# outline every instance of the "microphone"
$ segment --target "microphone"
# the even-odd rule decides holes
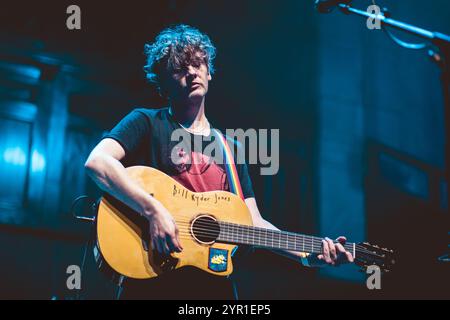
[[[353,0],[315,0],[314,8],[320,13],[329,13],[334,10],[334,8],[338,6],[340,4],[348,4]]]

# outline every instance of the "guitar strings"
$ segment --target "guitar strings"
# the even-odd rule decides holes
[[[279,239],[265,240],[265,245],[268,246],[268,242],[272,242],[272,247],[281,246],[286,240],[288,249],[298,251],[300,245],[305,251],[310,248],[314,251],[322,251],[322,239],[317,237],[292,234],[284,234],[277,230],[264,229],[260,229],[265,233],[265,236],[272,231],[272,235],[280,235]],[[216,237],[218,235],[217,231],[204,227],[212,226],[216,227],[218,223],[210,221],[197,221],[195,229],[197,236],[212,236]],[[247,244],[251,244],[249,235],[241,234],[238,232],[223,232],[224,230],[220,228],[219,238],[221,232],[224,240],[236,240],[237,242],[241,241]],[[364,253],[381,257],[383,257],[359,245],[355,244],[356,247],[359,254]],[[188,236],[188,238],[193,238],[190,230],[191,222],[184,222],[179,225],[186,225],[188,231],[181,231]],[[288,243],[289,237],[293,237],[296,241],[300,237],[306,237],[306,241],[302,241],[301,246],[298,242],[292,243]],[[343,245],[347,251],[353,251],[353,244],[348,243]],[[254,241],[257,235],[260,239],[261,233],[256,233],[251,237]],[[287,238],[282,240],[281,236],[285,236]],[[241,227],[241,225],[232,224],[235,226]],[[197,224],[200,224],[203,228],[198,227]],[[314,241],[321,241],[319,243]]]
[[[290,236],[297,240],[298,238],[305,239],[305,245],[307,244],[309,247],[313,241],[320,242],[315,244],[321,247],[323,239],[316,237],[312,236],[300,235],[283,231],[260,228],[249,226],[240,225],[223,222],[219,222],[219,224],[227,226],[227,224],[232,228],[241,228],[242,234],[235,230],[224,230],[223,234],[227,236],[236,236],[242,238],[247,237],[243,233],[246,231],[253,231],[255,235],[261,236],[263,232],[266,237],[269,234],[276,235],[280,235],[280,236],[280,239],[274,239],[274,241],[286,241],[281,238],[281,236],[288,237],[286,240],[287,242]],[[197,231],[206,231],[205,236],[208,231],[211,236],[218,234],[215,231],[204,227],[213,226],[217,226],[217,221],[197,221],[195,229]],[[361,250],[369,253],[373,253],[361,245],[355,244],[355,248],[356,247]],[[353,250],[353,244],[348,243],[343,246],[347,248]],[[189,219],[189,222],[181,222],[181,224],[188,224],[189,226],[193,223]],[[202,226],[203,228],[196,226],[198,225]],[[221,231],[224,229],[220,229]]]
[[[187,231],[181,230],[179,234],[179,235],[181,239],[186,239],[191,240],[194,238],[193,237],[190,231]],[[358,249],[357,252],[359,254],[367,254],[372,256],[376,256],[380,258],[384,258],[383,257],[373,252],[366,250],[368,249],[362,248],[364,249]],[[323,253],[322,250],[322,246],[318,244],[311,246],[309,243],[307,248],[312,248],[312,250],[316,253]],[[301,252],[296,246],[291,244],[292,245],[288,245],[288,250],[299,251]],[[348,249],[348,251],[352,251],[353,250],[353,246],[351,245],[350,247],[350,245],[346,248],[344,244],[344,248]],[[244,239],[238,239],[238,241],[242,241],[243,244],[251,244],[245,242]],[[237,240],[235,239],[222,239],[226,241],[229,240]],[[276,245],[272,245],[273,248],[276,248]]]
[[[241,231],[243,232],[247,231],[267,233],[280,234],[284,236],[297,237],[303,237],[308,240],[322,241],[323,239],[318,237],[303,235],[285,231],[268,229],[251,226],[234,224],[233,223],[229,223],[222,221],[219,222],[215,221],[196,221],[196,223],[203,227],[215,226],[218,224],[222,227],[224,226],[230,228],[235,228],[240,230],[228,230],[226,231],[232,234],[237,234]],[[182,221],[181,219],[179,222],[182,224],[187,224],[192,225],[192,220],[188,220]],[[196,230],[201,228],[196,227]]]
[[[225,230],[220,228],[223,236],[238,238],[238,240],[243,241],[245,236],[244,231],[251,231],[260,238],[262,235],[267,237],[270,233],[272,236],[279,235],[279,239],[273,239],[272,243],[278,241],[280,242],[285,240],[280,238],[283,236],[287,237],[286,242],[291,236],[295,240],[301,239],[305,247],[314,249],[321,250],[322,246],[322,238],[312,236],[302,235],[284,231],[274,230],[250,226],[242,225],[220,221],[207,221],[197,220],[195,225],[200,225],[201,227],[196,226],[195,231],[203,231],[205,236],[216,236],[217,233],[207,227],[215,226],[217,229],[217,224],[223,227],[239,229],[237,230]],[[358,253],[365,253],[382,257],[373,252],[368,250],[363,246],[355,243],[355,249],[357,249]],[[184,224],[188,225],[188,230],[192,223],[192,219],[188,218],[183,218],[185,219],[177,221],[180,225]],[[353,251],[353,244],[349,243],[343,245],[349,251]],[[193,236],[188,232],[187,232],[191,238]],[[234,239],[225,239],[229,241]]]
[[[249,231],[254,232],[254,234],[260,235],[264,234],[266,236],[269,234],[282,236],[287,237],[292,237],[296,239],[303,237],[306,241],[304,242],[310,244],[310,241],[318,241],[322,242],[322,238],[311,236],[297,234],[284,231],[267,229],[250,226],[240,225],[223,222],[209,221],[197,221],[196,224],[195,231],[199,230],[212,231],[211,235],[215,235],[216,233],[205,227],[216,226],[218,225],[233,228],[240,228],[240,231],[242,231],[242,235],[238,230],[225,230],[222,228],[220,228],[221,231],[224,230],[224,233],[228,235],[240,236],[245,237],[244,232]],[[180,224],[184,224],[193,225],[191,220],[185,222],[180,220]],[[355,243],[355,246],[363,250],[366,248]],[[346,245],[353,248],[353,244],[344,244]]]
[[[365,250],[359,250],[358,248],[357,253],[360,255],[366,254],[370,256],[377,256],[375,257],[383,258],[383,257],[373,252]],[[182,239],[190,240],[194,240],[192,234],[186,232],[186,233],[179,234],[179,238]],[[323,254],[322,247],[314,247],[314,252],[312,253],[318,253]],[[303,252],[300,250],[294,246],[290,246],[286,249],[299,252]],[[235,244],[233,245],[246,244],[244,243],[237,243],[239,244]],[[274,249],[277,246],[273,246]],[[226,239],[223,240],[226,241]],[[349,250],[347,251],[352,251],[350,250]]]
[[[191,234],[189,234],[184,235],[180,235],[180,239],[193,240],[193,238]],[[376,256],[380,258],[384,258],[383,257],[376,254],[372,252],[368,251],[367,252],[364,253],[366,254],[368,254],[370,256]],[[358,255],[363,255],[365,254],[359,250],[357,250],[357,251]],[[314,252],[317,253],[324,254],[322,253],[324,252],[319,251],[321,252]],[[356,262],[358,259],[358,257],[356,257]],[[291,249],[294,251],[296,250]],[[231,245],[233,245],[232,243]],[[299,252],[301,252],[300,250]]]
[[[248,244],[254,244],[258,245],[254,242],[250,241],[250,237],[243,235],[233,235],[221,232],[222,233],[213,232],[209,232],[209,230],[205,231],[199,231],[195,227],[195,234],[200,237],[203,236],[209,237],[208,236],[215,238],[218,234],[220,240],[241,242]],[[264,241],[266,246],[271,242],[272,242],[272,247],[281,247],[286,241],[282,240],[280,241],[277,239],[273,239],[273,241],[269,240]],[[305,242],[305,248],[313,248],[313,250],[318,250],[322,247],[317,244],[313,244],[309,242]],[[287,248],[294,250],[301,246],[301,245],[292,242],[287,244]],[[191,232],[189,227],[187,230],[180,229],[180,234],[192,236]],[[252,237],[254,241],[258,237]],[[259,243],[259,245],[263,245],[263,243]]]

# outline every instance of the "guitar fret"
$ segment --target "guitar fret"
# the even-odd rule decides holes
[[[282,235],[279,231],[278,233],[279,237],[279,241],[278,245],[281,250],[281,237]]]
[[[238,226],[236,226],[238,238],[240,243],[241,241],[241,243],[243,242],[242,239],[241,228]]]
[[[245,235],[244,234],[244,239],[245,241],[245,236],[247,236],[247,242],[245,243],[249,243],[248,240],[248,230],[244,228],[243,230]]]
[[[274,239],[277,234],[279,237],[279,234],[275,232],[273,232],[274,236]],[[279,241],[280,238],[278,238],[278,248],[280,244],[280,239]],[[277,243],[277,242],[276,241],[276,243]]]
[[[259,243],[258,241],[259,245],[261,245],[261,232],[258,232],[258,239]]]
[[[271,246],[274,247],[273,240],[274,240],[273,233],[274,232],[271,232],[272,238],[272,242]]]
[[[321,238],[288,232],[286,231],[275,230],[231,223],[220,223],[220,230],[218,240],[239,244],[245,244],[271,248],[276,249],[290,250],[299,252],[316,253],[322,253],[322,245]],[[353,244],[347,243],[344,248],[354,255],[356,255],[356,249]],[[310,241],[310,246],[308,246],[308,241]]]
[[[274,238],[275,242],[275,246],[277,246],[278,245],[279,247],[279,238],[277,243],[276,236],[279,234],[275,232],[273,232],[273,235],[275,239]]]
[[[246,244],[270,248],[277,249],[290,250],[299,252],[314,253],[322,253],[322,238],[293,233],[291,232],[275,230],[231,223],[219,222],[220,230],[217,240],[238,244]],[[356,243],[346,243],[343,248],[351,253],[354,259],[358,252]],[[308,241],[310,241],[310,248],[308,245]]]
[[[245,226],[243,229],[243,239],[245,243],[248,243],[248,231]],[[245,238],[247,235],[247,240],[245,240]]]
[[[247,227],[247,243],[250,243],[249,236],[249,230]]]
[[[236,236],[235,241],[237,241],[237,240],[235,228],[235,225],[232,225],[231,228],[231,232],[233,233],[231,233],[235,238]]]
[[[279,247],[281,250],[282,242],[282,235],[284,235],[280,232],[278,233],[279,235]]]

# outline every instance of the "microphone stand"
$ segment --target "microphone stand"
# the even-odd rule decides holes
[[[381,9],[382,14],[375,14],[362,10],[357,9],[351,6],[350,1],[339,1],[336,5],[345,15],[353,14],[365,18],[366,20],[370,18],[380,22],[380,26],[386,31],[391,38],[402,46],[413,49],[418,49],[427,48],[429,57],[437,64],[441,72],[440,76],[441,88],[443,94],[445,125],[445,142],[444,176],[446,181],[447,211],[450,209],[450,37],[444,34],[427,30],[407,23],[396,20],[390,18],[389,12],[384,8]],[[385,29],[386,26],[408,33],[421,38],[427,41],[428,45],[421,47],[414,45],[403,44]],[[448,257],[446,260],[440,257],[440,261],[448,261]]]

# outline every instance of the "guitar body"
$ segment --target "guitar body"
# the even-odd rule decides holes
[[[210,226],[215,221],[237,223],[243,225],[252,226],[252,219],[249,211],[244,201],[234,194],[224,191],[215,191],[199,193],[193,192],[185,188],[171,177],[156,169],[142,166],[136,166],[127,168],[128,175],[145,190],[164,205],[172,215],[179,229],[179,237],[184,251],[178,253],[174,253],[167,257],[161,255],[149,245],[148,223],[136,213],[110,197],[104,197],[99,204],[97,220],[97,245],[102,257],[112,269],[124,276],[139,279],[146,279],[156,277],[163,273],[186,266],[192,266],[216,275],[226,276],[232,273],[233,269],[231,257],[236,245],[224,242],[212,241],[208,237],[210,233],[202,233],[202,226],[206,225]]]

